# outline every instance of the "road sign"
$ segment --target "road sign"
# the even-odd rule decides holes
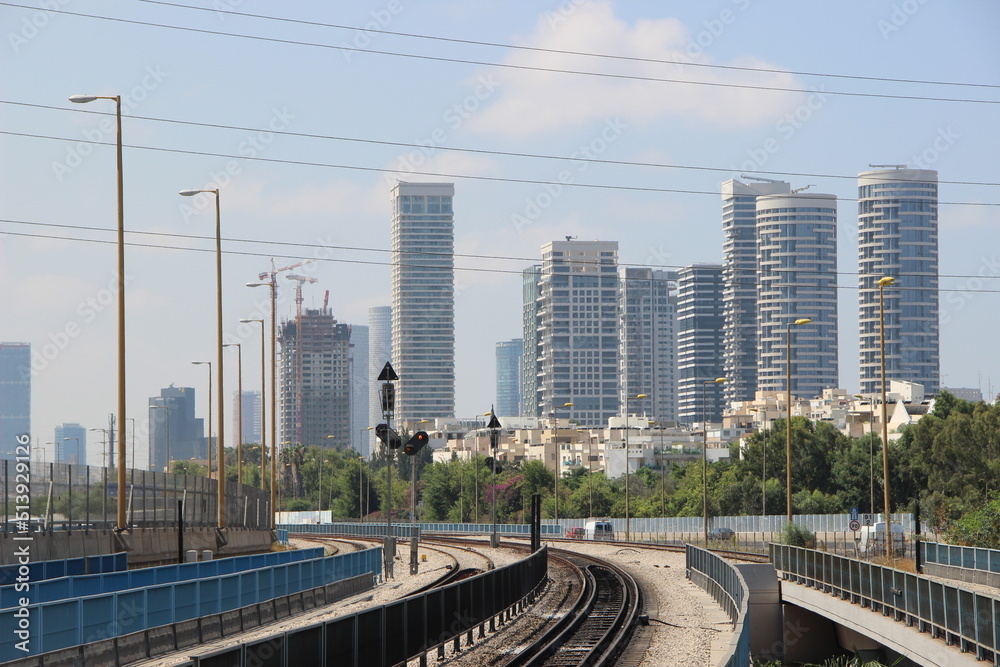
[[[859,529],[860,531],[861,526],[860,522],[857,520],[851,520],[849,524],[849,527],[851,531],[855,531],[856,533]]]
[[[850,520],[853,521],[858,521],[859,517],[859,511],[857,507],[852,507],[850,510]]]
[[[874,515],[870,513],[865,513],[862,517],[862,525],[870,526],[874,525]]]

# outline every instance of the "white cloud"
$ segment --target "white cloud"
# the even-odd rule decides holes
[[[527,136],[619,116],[630,122],[645,123],[667,116],[697,119],[741,128],[772,121],[790,106],[798,103],[801,94],[749,89],[586,76],[527,70],[503,69],[490,71],[500,84],[494,101],[467,122],[471,130],[517,136]],[[522,45],[547,49],[611,54],[650,59],[693,62],[685,52],[690,40],[687,28],[676,19],[641,20],[631,25],[616,17],[611,2],[587,2],[559,23],[543,16]],[[792,74],[739,72],[650,62],[619,61],[543,52],[513,51],[504,62],[516,65],[700,82],[800,88]],[[775,66],[746,55],[728,64],[771,68]],[[724,32],[715,39],[725,40]]]

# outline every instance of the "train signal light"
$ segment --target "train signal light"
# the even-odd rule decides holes
[[[409,439],[403,447],[403,452],[406,454],[411,456],[416,454],[427,444],[429,439],[428,434],[424,431],[418,431]]]
[[[502,467],[501,463],[492,457],[487,457],[484,462],[487,468],[493,472],[498,474],[502,471]]]
[[[375,428],[376,435],[380,441],[391,449],[398,449],[402,444],[401,436],[393,429],[389,428],[386,424],[378,424]]]
[[[382,384],[380,395],[382,412],[387,415],[394,412],[395,396],[395,386],[390,382],[386,382]]]

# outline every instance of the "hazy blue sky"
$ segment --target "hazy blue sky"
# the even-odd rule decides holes
[[[5,41],[0,47],[0,341],[31,341],[37,354],[33,388],[33,432],[39,443],[52,441],[54,425],[66,421],[102,428],[116,405],[115,245],[78,239],[113,241],[116,221],[114,152],[113,103],[70,104],[70,94],[124,95],[125,216],[129,242],[174,248],[128,247],[128,411],[137,421],[142,464],[147,399],[168,384],[197,387],[200,415],[206,406],[205,371],[189,361],[215,358],[214,256],[213,226],[209,202],[178,197],[181,188],[220,187],[222,196],[226,317],[227,335],[244,342],[245,386],[259,386],[258,329],[241,329],[238,320],[266,313],[266,290],[243,287],[271,265],[316,258],[301,270],[319,281],[305,287],[306,305],[319,306],[327,289],[336,318],[366,325],[368,307],[389,304],[389,187],[396,180],[455,180],[456,262],[456,277],[458,414],[483,413],[494,399],[494,343],[522,335],[520,270],[538,258],[541,243],[566,236],[619,241],[621,263],[670,267],[721,260],[721,182],[750,170],[803,174],[779,178],[839,196],[840,385],[857,392],[856,174],[872,163],[931,168],[940,171],[940,233],[943,385],[1000,389],[995,340],[1000,324],[1000,232],[997,227],[1000,88],[1000,4],[989,0],[820,3],[725,0],[680,3],[404,1],[356,2],[183,2],[48,0],[0,6]],[[985,84],[980,87],[864,80],[811,74]],[[281,279],[280,315],[293,313],[293,282]],[[561,157],[548,159],[441,150],[455,147]],[[517,49],[513,46],[627,56],[625,60]],[[384,34],[372,29],[497,44],[493,46]],[[840,95],[836,92],[968,100],[945,101]],[[227,357],[227,388],[235,389],[235,351]],[[679,62],[774,70],[769,72],[694,67]],[[580,158],[678,166],[600,165]],[[600,77],[524,67],[622,75]],[[480,178],[432,178],[412,171]],[[225,7],[262,19],[213,11]],[[378,142],[418,143],[421,150]]]

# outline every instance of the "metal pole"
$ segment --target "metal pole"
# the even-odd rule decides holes
[[[224,361],[223,326],[222,254],[221,247],[221,218],[219,189],[209,191],[215,194],[216,214],[216,267],[217,289],[217,340],[218,386],[217,395],[219,419],[218,432],[218,464],[219,468],[218,491],[218,527],[223,529],[226,525],[225,489],[224,412],[224,378],[223,365]]]
[[[708,516],[707,493],[707,430],[708,426],[707,417],[707,381],[703,381],[703,455],[702,459],[703,495],[703,537],[707,548],[708,541]]]
[[[272,434],[271,443],[271,472],[270,491],[271,513],[271,530],[276,529],[277,496],[276,479],[276,446],[277,440],[276,399],[276,277],[273,273],[270,281],[271,299],[271,423]]]
[[[888,437],[886,383],[885,334],[884,301],[883,292],[885,286],[893,284],[894,279],[890,277],[885,277],[879,280],[880,342],[881,384],[882,403],[881,407],[882,427],[883,481],[885,524],[885,537],[886,557],[891,558],[891,515],[888,467]]]
[[[126,466],[125,448],[126,388],[125,370],[126,366],[125,343],[125,279],[123,181],[122,131],[121,112],[121,96],[114,96],[116,107],[117,137],[116,154],[117,162],[118,232],[117,236],[118,276],[118,407],[119,448],[118,455],[118,482],[117,527],[120,532],[126,530],[126,508],[123,490],[126,482],[125,470]]]
[[[791,445],[791,373],[790,350],[791,323],[786,328],[786,506],[787,522],[792,523],[791,467],[792,464]]]

